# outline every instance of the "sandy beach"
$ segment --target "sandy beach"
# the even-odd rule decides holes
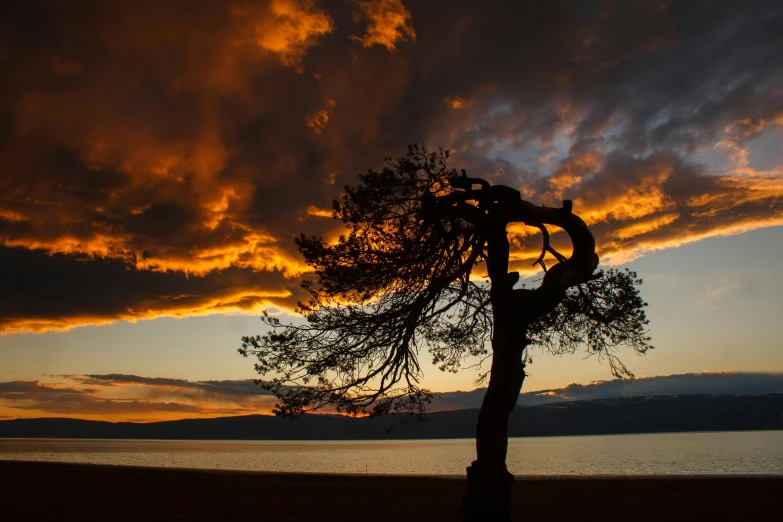
[[[462,478],[355,475],[311,475],[100,466],[50,463],[0,461],[0,519],[39,521],[170,521],[174,520],[269,521],[458,521],[465,484]],[[779,521],[783,515],[783,478],[743,478],[737,477],[703,478],[516,478],[513,510],[516,521],[582,520],[687,521]]]

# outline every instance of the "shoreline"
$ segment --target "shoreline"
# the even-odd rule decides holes
[[[97,436],[99,437],[33,435],[21,436],[0,436],[0,441],[19,440],[79,440],[102,441],[138,441],[161,442],[248,442],[271,443],[351,443],[359,442],[374,443],[389,443],[455,441],[475,441],[475,435],[452,437],[357,438],[282,438],[276,439],[254,438],[203,438],[199,437],[179,438],[159,438],[139,436],[131,437]],[[508,439],[539,439],[605,437],[618,437],[652,435],[725,434],[755,432],[783,432],[783,427],[772,427],[737,429],[708,429],[649,431],[631,431],[619,433],[585,433],[542,435],[509,435]],[[95,422],[102,422],[115,425],[149,425],[170,422],[212,420],[214,419],[181,419],[173,421],[158,421],[147,423],[139,423],[120,421],[96,421],[68,417],[64,418],[0,419],[0,422],[5,422],[23,420],[75,420],[88,423]],[[231,419],[237,417],[223,417],[218,419]]]
[[[460,521],[461,502],[467,486],[463,476],[403,476],[399,475],[275,473],[247,471],[58,463],[31,461],[0,461],[0,518],[4,520],[119,521],[224,520],[233,521],[256,520],[287,522],[303,520],[334,521]],[[647,521],[694,521],[779,520],[782,507],[783,476],[695,476],[621,477],[613,476],[528,476],[515,479],[512,511],[516,521],[556,520]]]
[[[0,459],[0,467],[3,463],[22,464],[62,465],[77,467],[139,470],[162,471],[177,471],[198,472],[222,474],[237,474],[275,476],[332,477],[358,477],[428,479],[464,480],[467,475],[455,474],[399,474],[370,472],[366,473],[358,472],[333,472],[327,473],[300,471],[247,470],[214,468],[196,468],[176,466],[150,466],[57,461],[51,460]],[[634,474],[619,474],[615,475],[605,474],[526,475],[514,475],[515,481],[580,480],[697,480],[765,479],[783,480],[783,472],[779,474],[661,474],[654,475]]]

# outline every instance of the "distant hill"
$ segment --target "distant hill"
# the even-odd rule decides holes
[[[150,423],[116,423],[59,418],[6,420],[0,422],[0,438],[42,437],[65,438],[186,439],[247,440],[321,440],[474,438],[478,409],[430,413],[421,423],[406,415],[392,415],[375,418],[352,418],[333,415],[305,415],[295,420],[263,415],[242,416],[211,419],[195,419]],[[509,429],[510,435],[519,437],[700,431],[766,430],[783,429],[783,393],[757,396],[717,396],[695,395],[621,398],[567,402],[526,407],[518,406],[512,415]]]

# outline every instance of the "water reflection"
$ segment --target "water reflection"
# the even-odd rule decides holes
[[[28,460],[140,466],[288,472],[461,475],[475,455],[473,440],[281,442],[257,441],[181,441],[50,439],[0,439],[0,460]],[[508,469],[515,475],[660,475],[783,474],[783,431],[690,433],[565,437],[515,438],[509,442]]]

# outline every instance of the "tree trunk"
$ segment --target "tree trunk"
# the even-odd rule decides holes
[[[525,376],[522,354],[526,344],[526,326],[521,325],[518,316],[514,322],[512,302],[505,296],[493,299],[493,315],[495,320],[492,339],[493,355],[489,385],[483,401],[478,420],[476,441],[477,459],[467,468],[468,492],[463,502],[464,522],[490,521],[510,522],[511,493],[514,477],[506,469],[506,458],[508,443],[508,425],[509,417],[516,404]]]
[[[467,178],[463,170],[463,178],[453,179],[451,184],[464,192],[455,192],[439,198],[449,210],[472,224],[486,243],[485,259],[491,284],[490,294],[493,320],[493,357],[490,380],[478,419],[476,443],[477,458],[467,470],[469,488],[464,503],[464,521],[510,521],[511,492],[513,477],[507,470],[505,463],[508,443],[508,420],[518,398],[525,375],[522,355],[527,343],[527,329],[533,321],[554,309],[564,298],[568,288],[590,280],[598,263],[593,236],[582,219],[572,213],[573,201],[565,200],[562,208],[539,207],[521,199],[521,193],[502,186],[493,186],[478,178]],[[512,289],[520,274],[508,272],[510,247],[505,227],[512,222],[521,222],[541,229],[544,243],[539,261],[546,272],[541,286],[535,290]],[[551,247],[547,225],[554,225],[566,231],[573,245],[573,251],[568,260]],[[547,272],[542,262],[547,252],[555,256],[559,262]],[[483,187],[477,191],[472,188],[476,183]]]

